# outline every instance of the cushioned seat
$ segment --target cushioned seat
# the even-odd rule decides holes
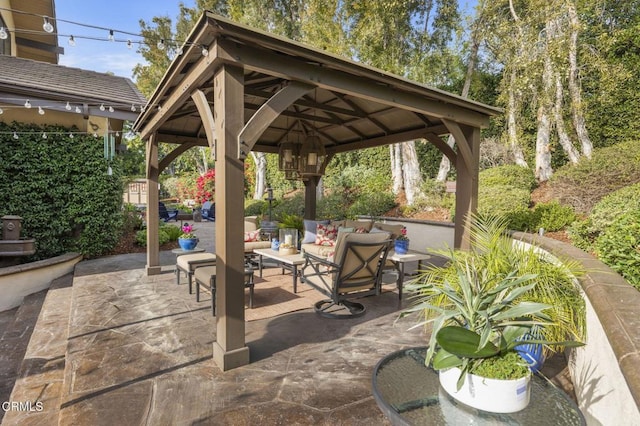
[[[185,254],[178,257],[176,263],[176,283],[180,285],[180,275],[181,271],[187,275],[189,287],[189,294],[192,294],[192,278],[195,270],[200,267],[209,266],[214,266],[216,263],[216,255],[211,253],[196,253],[192,254]]]
[[[196,269],[194,274],[196,287],[196,301],[200,302],[200,286],[204,287],[211,292],[211,299],[212,315],[215,315],[216,280],[216,266],[207,266],[205,267],[199,267]],[[249,267],[245,267],[245,277],[244,284],[245,288],[249,288],[249,308],[253,308],[254,285],[253,272],[253,268]]]

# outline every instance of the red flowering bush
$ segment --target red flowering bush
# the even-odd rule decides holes
[[[207,201],[213,201],[215,196],[215,169],[210,169],[204,174],[198,177],[196,181],[196,194],[195,198],[197,202],[201,204]]]

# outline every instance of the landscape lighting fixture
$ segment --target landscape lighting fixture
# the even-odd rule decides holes
[[[44,18],[43,28],[45,32],[49,33],[53,33],[54,29],[54,27],[49,20],[49,19],[46,15]]]

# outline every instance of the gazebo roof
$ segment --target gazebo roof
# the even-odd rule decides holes
[[[304,94],[283,110],[249,145],[254,151],[277,152],[279,142],[301,140],[311,131],[321,137],[329,154],[410,140],[431,135],[441,135],[451,133],[442,121],[447,119],[474,127],[487,127],[490,116],[500,113],[499,109],[411,81],[401,77],[268,33],[246,27],[207,12],[198,22],[185,44],[184,53],[173,62],[149,102],[149,106],[134,125],[143,138],[156,131],[161,142],[207,145],[206,132],[194,101],[190,96],[192,90],[202,90],[211,108],[213,100],[212,74],[223,63],[235,62],[244,68],[244,93],[245,123],[278,92],[288,85],[296,84]],[[200,52],[204,46],[211,52],[206,58]]]

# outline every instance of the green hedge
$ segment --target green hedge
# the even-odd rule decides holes
[[[601,199],[594,207],[589,217],[583,221],[576,222],[568,229],[569,235],[573,244],[587,251],[592,251],[595,240],[620,217],[627,213],[640,210],[640,183],[638,183],[618,190]]]
[[[640,290],[640,209],[635,209],[624,214],[616,219],[596,240],[594,245],[597,256],[605,263],[624,277],[627,281]]]
[[[518,212],[527,211],[531,200],[529,191],[528,190],[508,185],[497,185],[491,186],[480,187],[478,193],[478,214],[482,216],[494,216],[503,217]]]
[[[69,136],[70,129],[54,126],[43,126],[0,123],[0,216],[9,214],[23,217],[22,236],[36,239],[36,254],[27,260],[45,259],[71,251],[77,251],[89,256],[96,256],[107,252],[115,246],[120,238],[123,223],[122,204],[123,184],[119,162],[114,160],[111,165],[114,174],[107,176],[107,162],[104,158],[103,139],[87,135],[75,134],[73,140]],[[42,139],[41,132],[47,132],[47,139]],[[18,139],[13,138],[13,131],[18,133]]]
[[[537,183],[534,173],[532,169],[515,165],[502,165],[483,170],[479,174],[479,186],[480,188],[492,186],[510,186],[530,191],[536,187]]]

